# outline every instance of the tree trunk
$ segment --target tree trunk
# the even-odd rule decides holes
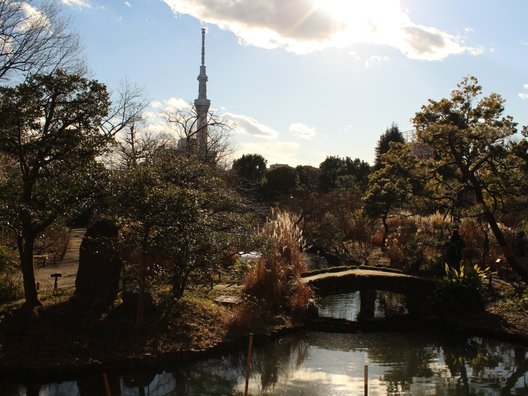
[[[497,222],[494,215],[490,210],[485,201],[480,187],[478,181],[474,176],[469,179],[471,180],[477,201],[482,209],[483,215],[490,227],[501,249],[503,254],[511,267],[522,279],[523,281],[528,283],[528,273],[520,266],[507,243],[506,239]]]
[[[389,232],[389,230],[387,222],[387,216],[385,215],[384,214],[381,218],[383,226],[383,233],[381,243],[381,249],[382,251],[386,251],[387,249],[387,240]]]
[[[461,155],[456,149],[453,143],[451,141],[450,144],[451,152],[459,169],[460,169],[465,180],[469,182],[470,186],[475,194],[476,201],[481,208],[483,216],[489,225],[501,249],[503,254],[511,267],[522,279],[523,281],[528,283],[528,273],[520,266],[512,252],[498,224],[494,215],[489,208],[484,198],[481,183],[475,173],[470,171],[468,166],[464,163]]]
[[[34,235],[30,233],[23,233],[17,240],[21,265],[21,268],[23,276],[23,282],[25,298],[25,306],[31,309],[42,305],[39,300],[36,287],[33,263],[33,251],[35,239]]]
[[[140,263],[139,274],[139,281],[138,302],[136,320],[135,327],[137,331],[143,326],[144,320],[145,298],[145,293],[146,271],[146,252],[143,247]]]

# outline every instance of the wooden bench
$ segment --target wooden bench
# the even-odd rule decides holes
[[[47,254],[40,254],[38,255],[33,255],[34,264],[37,266],[44,267],[46,267],[48,263],[49,255]]]

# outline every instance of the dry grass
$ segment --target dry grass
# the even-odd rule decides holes
[[[299,217],[288,212],[278,210],[274,214],[274,218],[265,225],[262,233],[272,241],[271,248],[264,252],[257,264],[246,276],[244,285],[244,292],[262,302],[268,310],[275,311],[285,310],[291,313],[298,313],[308,306],[312,294],[310,289],[300,282],[301,273],[307,268],[302,254],[305,244],[301,229],[298,225]]]

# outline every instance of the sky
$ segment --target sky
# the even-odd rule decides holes
[[[233,158],[252,153],[261,154],[270,164],[309,165],[317,166],[328,156],[359,158],[373,164],[375,146],[380,136],[393,122],[403,131],[412,130],[412,118],[429,99],[438,100],[448,96],[465,75],[477,76],[485,95],[496,91],[506,100],[505,113],[513,116],[519,126],[528,125],[528,30],[526,23],[528,0],[446,0],[440,1],[398,0],[61,0],[64,12],[80,35],[91,77],[99,80],[115,91],[124,79],[143,88],[150,104],[146,116],[153,130],[163,130],[160,113],[185,105],[197,98],[201,43],[201,28],[207,28],[205,60],[209,79],[207,89],[212,109],[237,124],[232,132]]]

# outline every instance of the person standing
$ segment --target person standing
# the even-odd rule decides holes
[[[528,246],[524,231],[518,231],[516,239],[514,243],[514,254],[517,259],[519,264],[523,267],[524,270],[528,270],[528,262],[527,258],[528,254],[527,250]]]
[[[458,268],[462,259],[462,254],[464,247],[464,241],[461,237],[458,229],[453,229],[450,238],[447,249],[446,256],[446,260],[448,265],[452,268]]]

